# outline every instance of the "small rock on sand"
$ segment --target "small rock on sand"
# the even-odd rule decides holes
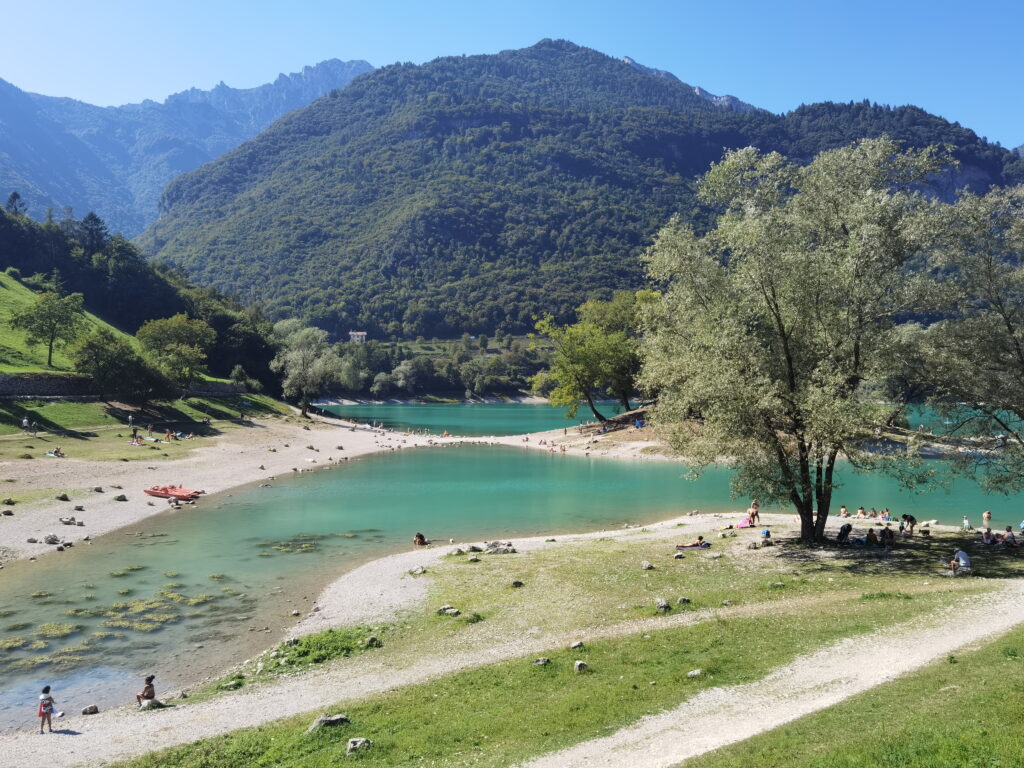
[[[580,650],[584,648],[584,641],[576,641],[570,645],[570,650]]]
[[[688,672],[687,675],[688,678],[696,678],[702,675],[702,669],[695,669]]]
[[[546,657],[539,657],[531,663],[536,666],[545,666],[550,663],[550,659]]]
[[[648,571],[650,570],[654,570],[654,565],[648,561],[642,561],[640,566],[642,570]]]
[[[574,663],[574,673],[581,673],[586,671],[588,667],[587,662],[580,660],[576,660]]]
[[[98,714],[100,709],[95,705],[90,705],[85,707],[81,711],[81,715],[91,715]]]

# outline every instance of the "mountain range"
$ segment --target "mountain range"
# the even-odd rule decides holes
[[[161,200],[161,218],[138,240],[146,251],[209,284],[248,300],[262,301],[272,316],[300,315],[340,335],[351,329],[404,337],[531,329],[536,315],[547,311],[565,320],[584,299],[643,284],[640,255],[667,220],[676,213],[700,226],[706,215],[695,201],[692,182],[728,149],[752,145],[806,161],[821,151],[885,133],[910,145],[949,144],[960,166],[932,180],[932,192],[947,198],[964,185],[982,192],[991,185],[1024,182],[1024,160],[972,132],[915,107],[892,108],[869,103],[807,105],[778,116],[730,97],[716,97],[665,72],[562,41],[545,40],[531,47],[489,55],[440,58],[422,65],[401,64],[380,68],[288,115],[218,159],[173,180]]]
[[[303,106],[373,68],[364,61],[341,61],[333,59],[288,75],[281,74],[274,82],[248,89],[229,88],[222,82],[210,91],[192,89],[169,96],[161,103],[150,100],[116,107],[100,107],[72,99],[28,93],[0,79],[0,192],[5,200],[10,191],[18,191],[33,217],[42,219],[50,207],[58,218],[68,206],[79,216],[94,210],[112,229],[133,237],[156,219],[158,199],[167,183],[175,176],[208,162],[262,131],[281,115]]]

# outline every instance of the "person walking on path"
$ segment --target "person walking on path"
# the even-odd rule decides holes
[[[129,427],[133,427],[134,425],[134,418],[133,414],[129,414],[128,416],[127,423]]]
[[[51,694],[51,687],[48,685],[43,688],[39,697],[38,714],[40,721],[40,734],[44,733],[43,727],[45,724],[51,734],[53,732],[52,725],[52,717],[55,710],[55,701]]]
[[[29,421],[27,417],[23,417],[21,424],[22,429],[27,435],[28,431],[29,433],[30,425]]]

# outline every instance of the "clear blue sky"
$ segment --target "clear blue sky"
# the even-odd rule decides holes
[[[627,55],[715,93],[728,93],[778,113],[803,103],[868,99],[887,104],[915,104],[1009,146],[1024,144],[1024,46],[1022,36],[1023,6],[1010,0],[984,0],[968,3],[945,0],[802,0],[608,1],[506,0],[385,2],[380,0],[173,0],[48,0],[44,3],[4,0],[0,5],[0,77],[26,90],[107,105],[154,99],[191,87],[210,88],[221,80],[235,87],[250,87],[327,58],[364,59],[376,66],[402,61],[423,62],[442,55],[486,53],[527,46],[545,37],[564,38],[617,57]]]

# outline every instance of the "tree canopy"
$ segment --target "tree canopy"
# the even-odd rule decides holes
[[[675,425],[671,443],[700,469],[725,456],[735,465],[733,492],[791,504],[800,516],[803,539],[821,538],[836,485],[836,462],[841,456],[857,467],[879,462],[867,449],[869,426],[885,419],[878,395],[897,363],[901,319],[928,307],[929,288],[920,273],[935,237],[934,203],[919,192],[923,180],[941,170],[946,160],[934,149],[904,150],[890,139],[877,139],[822,153],[804,168],[775,153],[763,154],[751,148],[728,153],[699,183],[700,196],[719,211],[713,227],[703,236],[678,219],[661,231],[648,257],[650,275],[665,286],[664,296],[646,310],[642,385],[660,392],[656,414]]]
[[[327,383],[337,378],[340,370],[340,361],[334,349],[328,344],[327,333],[321,329],[303,326],[295,319],[278,322],[273,328],[279,351],[270,364],[272,369],[283,375],[282,387],[285,397],[298,399],[303,417],[307,414],[310,401],[321,394]]]
[[[216,333],[203,321],[180,313],[171,317],[147,321],[139,330],[136,337],[153,364],[180,387],[186,393],[189,387],[206,369],[207,351],[216,341]]]
[[[78,293],[62,296],[54,292],[46,292],[39,296],[34,304],[13,315],[10,322],[12,328],[25,332],[27,345],[45,344],[47,348],[47,366],[52,367],[53,352],[55,345],[74,341],[80,332],[84,318],[83,295]]]

